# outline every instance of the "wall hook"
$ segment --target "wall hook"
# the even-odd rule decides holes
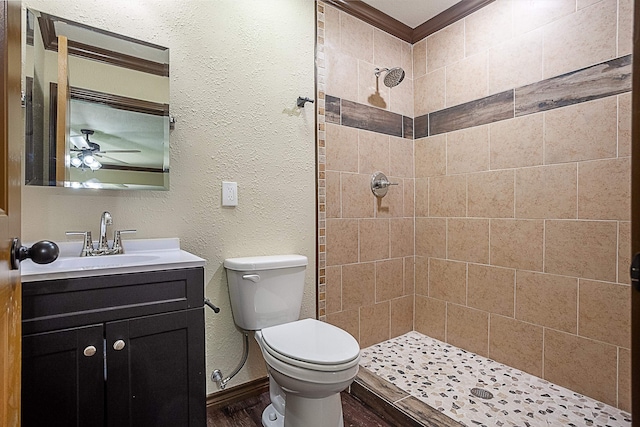
[[[297,100],[297,106],[301,108],[304,108],[305,103],[308,102],[314,103],[314,100],[311,99],[307,97],[303,98],[302,97],[298,97]]]

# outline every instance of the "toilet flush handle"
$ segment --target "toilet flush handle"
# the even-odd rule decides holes
[[[260,281],[260,276],[257,274],[246,274],[241,277],[245,280],[248,280],[253,282],[256,283]]]

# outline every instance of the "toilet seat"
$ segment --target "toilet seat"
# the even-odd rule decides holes
[[[338,371],[348,369],[357,364],[359,360],[359,346],[356,340],[348,333],[330,324],[313,319],[305,319],[297,321],[265,328],[257,332],[263,345],[263,349],[276,358],[291,365],[307,369],[322,371]]]

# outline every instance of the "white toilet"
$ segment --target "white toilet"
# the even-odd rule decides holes
[[[283,255],[226,259],[223,264],[226,270],[234,322],[244,330],[254,330],[270,375],[270,390],[271,404],[263,411],[262,424],[266,427],[344,427],[340,392],[349,386],[357,374],[360,357],[358,343],[350,334],[332,325],[313,319],[298,320],[301,307],[307,258],[300,255]]]

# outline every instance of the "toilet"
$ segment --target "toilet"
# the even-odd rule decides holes
[[[267,365],[271,403],[262,413],[262,424],[266,427],[344,427],[340,393],[350,385],[358,371],[360,356],[358,343],[349,333],[335,326],[311,318],[298,320],[303,296],[305,272],[308,261],[304,255],[279,255],[225,259],[224,265],[226,269],[233,317],[237,326],[246,331],[253,331]]]

